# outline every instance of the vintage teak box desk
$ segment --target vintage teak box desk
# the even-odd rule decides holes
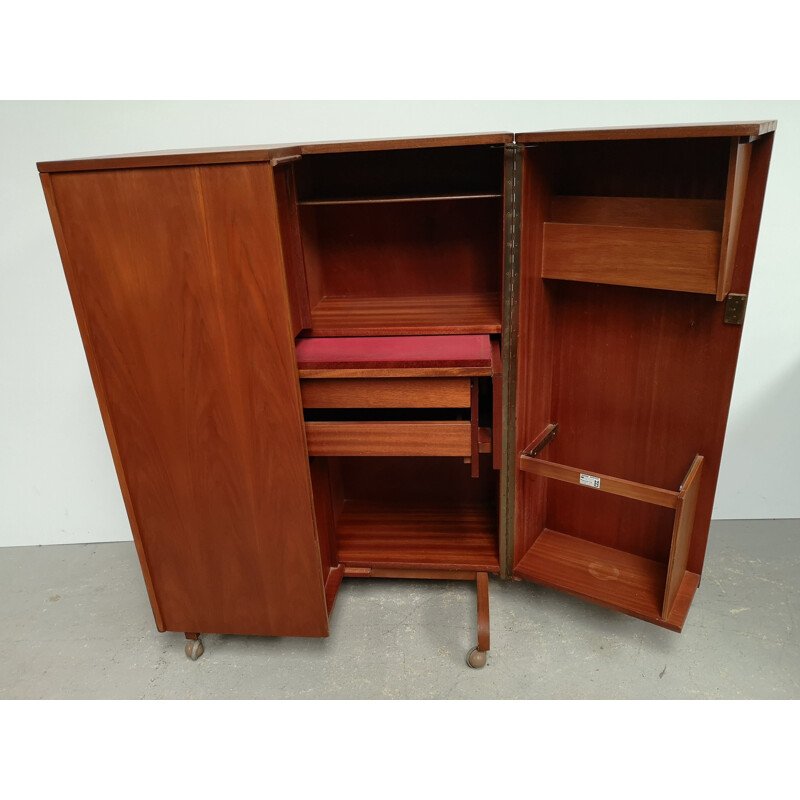
[[[542,584],[680,632],[700,580],[776,123],[744,123],[499,134],[159,153],[42,163],[38,166],[158,630],[186,632],[189,657],[201,654],[200,633],[323,637],[343,577],[398,577],[477,580],[479,644],[467,660],[481,667],[489,649],[488,574]]]

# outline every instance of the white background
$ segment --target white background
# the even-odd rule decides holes
[[[162,149],[491,131],[521,131],[568,127],[775,119],[779,121],[713,518],[800,518],[797,459],[800,448],[800,276],[797,188],[800,184],[800,102],[615,101],[420,101],[102,102],[0,102],[0,374],[0,546],[126,540],[131,535],[35,166],[37,161]]]

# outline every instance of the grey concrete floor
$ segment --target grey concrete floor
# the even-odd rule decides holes
[[[132,543],[0,548],[0,698],[257,698],[424,699],[428,698],[557,699],[800,698],[800,520],[720,522],[712,526],[703,580],[681,636],[542,587],[490,580],[492,650],[484,670],[470,670],[463,659],[476,640],[475,585],[458,582],[353,579],[343,582],[331,620],[331,638],[321,640],[207,635],[204,655],[195,663],[185,658],[182,634],[157,633]]]

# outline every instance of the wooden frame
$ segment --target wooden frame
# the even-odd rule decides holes
[[[133,155],[39,164],[46,197],[158,628],[184,630],[200,653],[199,632],[323,635],[343,577],[443,577],[477,580],[479,654],[488,650],[488,573],[530,579],[676,631],[682,628],[701,573],[741,333],[741,315],[725,314],[720,303],[736,296],[746,302],[775,125],[755,122],[291,145]],[[301,358],[304,342],[329,338],[448,337],[480,334],[487,348],[481,358]],[[236,596],[220,596],[215,574],[228,566]]]
[[[572,538],[544,530],[545,540],[550,543],[560,537],[559,543],[563,553],[554,557],[554,561],[571,562],[577,566],[569,577],[570,585],[567,590],[590,599],[607,602],[606,582],[619,578],[620,563],[650,595],[660,586],[660,613],[654,617],[652,605],[643,605],[636,596],[614,603],[615,608],[675,630],[681,629],[689,603],[675,604],[683,583],[687,581],[686,593],[694,593],[687,587],[700,581],[697,575],[687,573],[686,567],[704,458],[696,454],[677,492],[542,460],[537,457],[558,433],[558,424],[549,424],[519,457],[519,469],[532,475],[583,487],[588,492],[602,492],[675,510],[668,571],[654,569],[652,564],[609,548],[592,547],[589,543],[572,544]],[[549,584],[549,573],[556,571],[557,567],[542,568],[535,558],[526,556],[517,568],[516,574]],[[575,556],[579,552],[589,553],[597,559],[592,561]],[[542,544],[534,544],[530,551],[541,550]],[[611,564],[604,574],[601,564]]]

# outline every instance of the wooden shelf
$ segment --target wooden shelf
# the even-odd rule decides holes
[[[467,194],[451,194],[407,196],[391,196],[321,199],[315,199],[298,201],[298,205],[305,206],[340,205],[418,202],[465,200],[493,198],[499,198],[503,196],[499,193],[471,193]]]
[[[382,504],[347,501],[338,520],[337,533],[340,562],[346,566],[389,567],[412,569],[465,570],[499,572],[497,511],[487,506],[416,506],[389,506]]]
[[[678,632],[682,629],[693,597],[699,582],[699,576],[690,572],[685,572],[668,618],[664,619],[661,614],[667,571],[666,565],[609,547],[597,544],[545,528],[514,570],[514,575],[563,591],[601,605]]]
[[[542,277],[578,281],[711,294],[716,294],[720,260],[721,232],[712,230],[684,229],[665,227],[648,227],[545,222],[543,228]]]
[[[456,294],[401,297],[324,297],[311,311],[311,336],[354,336],[464,334],[488,334],[501,332],[501,306],[500,295],[496,293]]]

